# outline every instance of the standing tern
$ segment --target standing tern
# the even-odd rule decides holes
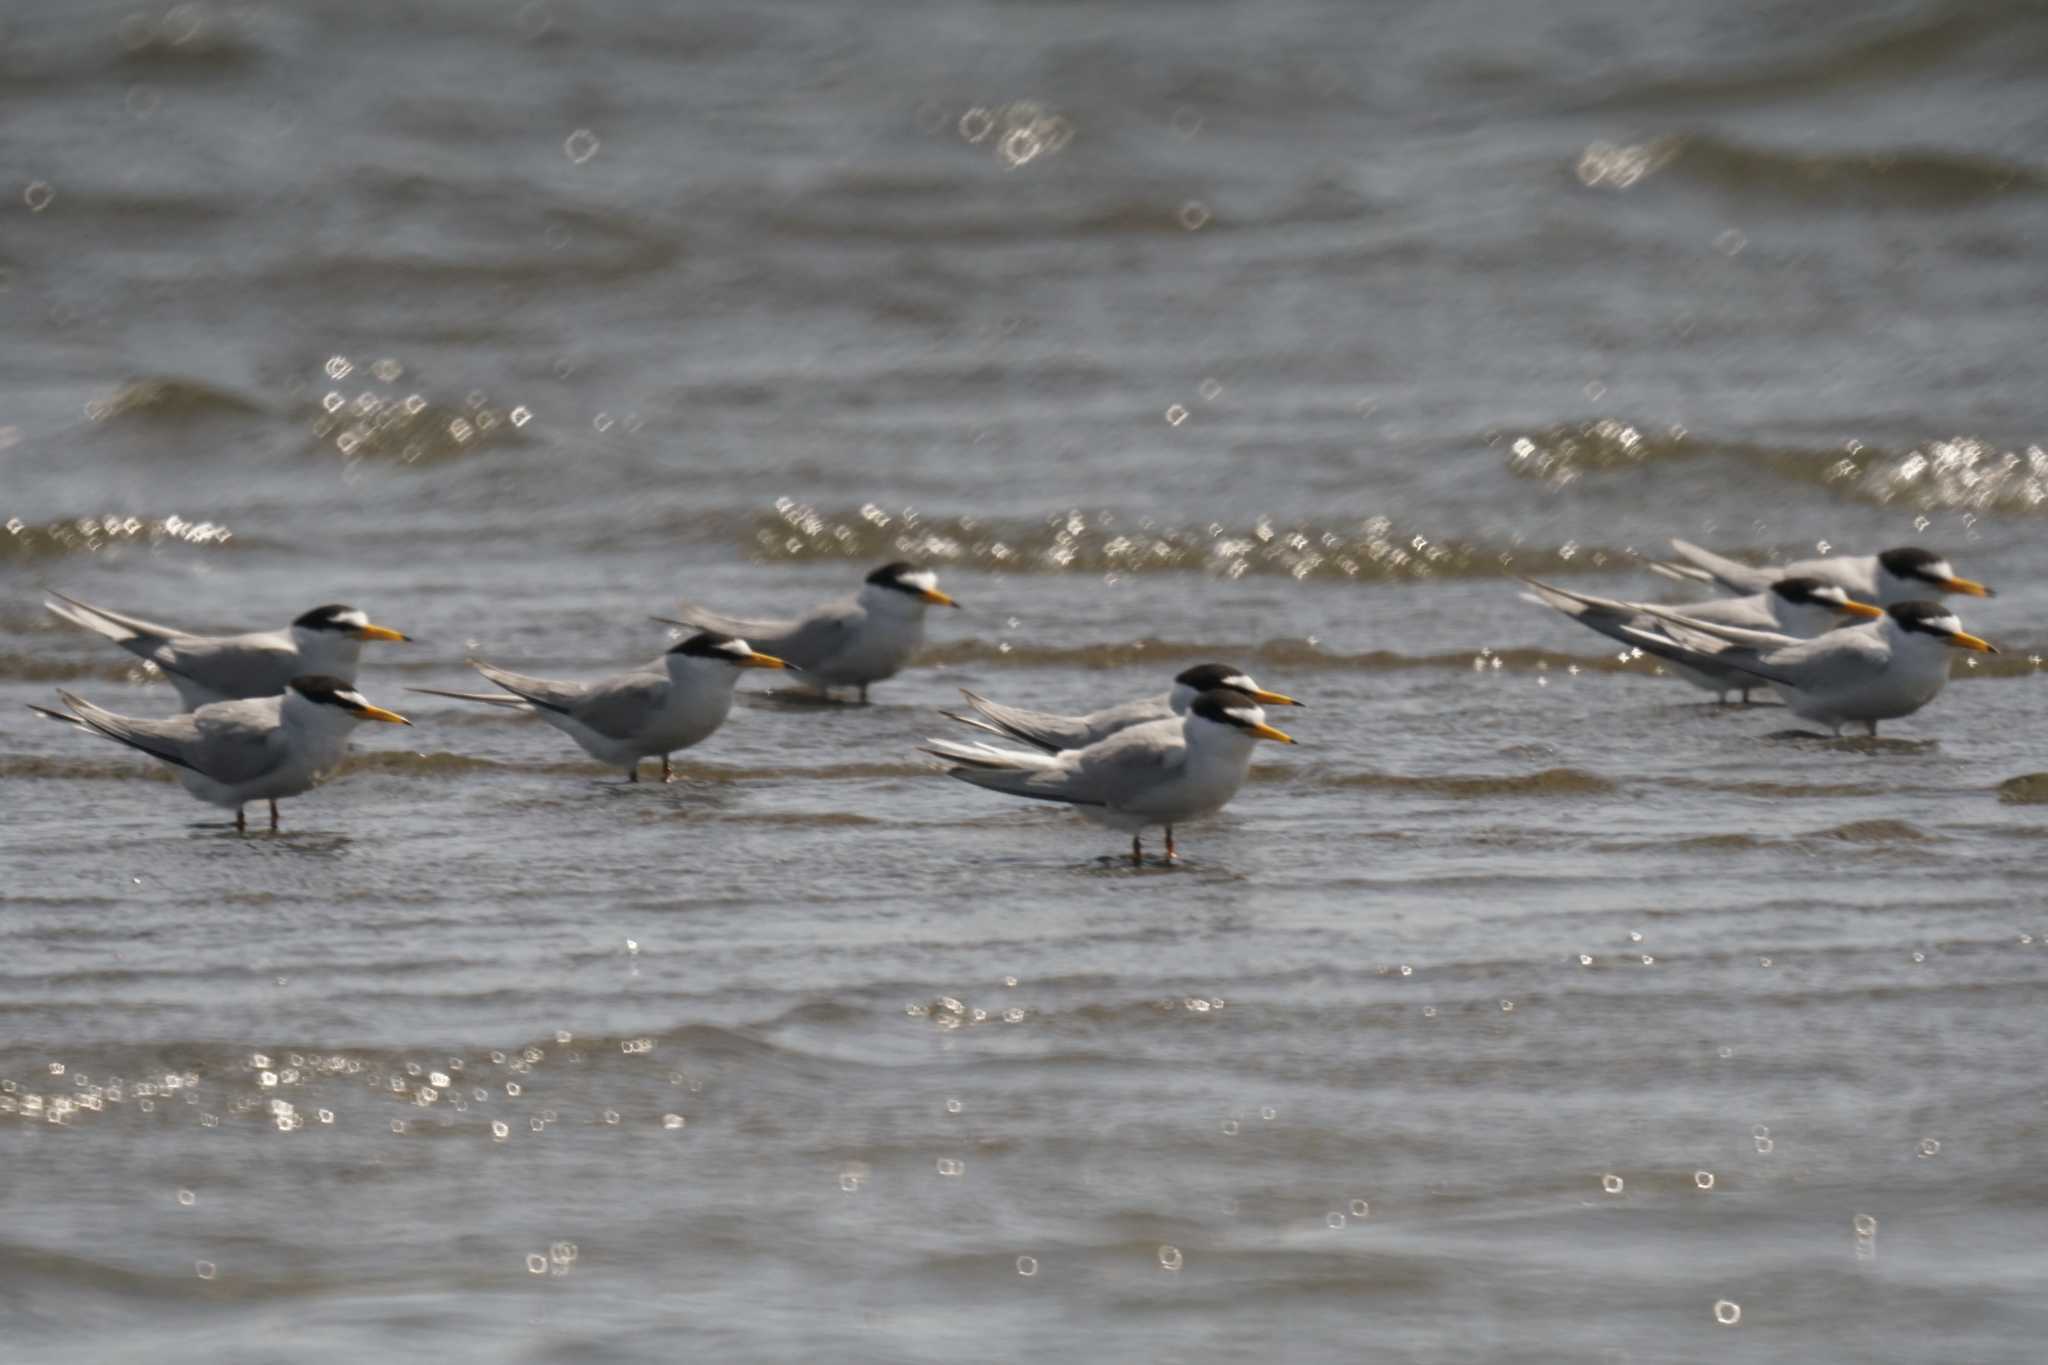
[[[346,754],[349,733],[364,720],[410,725],[406,717],[370,704],[350,683],[337,677],[312,675],[292,678],[281,696],[213,702],[185,714],[163,719],[138,719],[115,714],[61,689],[57,693],[69,712],[31,705],[36,713],[118,741],[171,765],[187,790],[202,801],[234,809],[236,830],[246,830],[245,802],[268,800],[271,829],[279,827],[277,800],[302,794],[328,777]]]
[[[1955,613],[1937,602],[1911,601],[1891,604],[1880,619],[1833,631],[1810,640],[1711,624],[1659,607],[1650,612],[1668,628],[1665,634],[1624,626],[1625,633],[1645,651],[1686,665],[1730,668],[1771,684],[1794,714],[1829,725],[1838,736],[1844,723],[1862,723],[1874,738],[1879,722],[1913,714],[1941,692],[1950,676],[1950,648],[1997,653],[1990,643],[1964,631]]]
[[[353,683],[363,641],[408,641],[404,633],[371,623],[363,611],[343,604],[327,604],[304,613],[283,630],[227,636],[198,635],[52,593],[44,607],[59,617],[104,636],[160,669],[175,687],[187,711],[213,702],[280,695],[297,676],[327,676]]]
[[[634,671],[592,683],[550,681],[517,674],[475,661],[477,671],[511,695],[458,692],[427,688],[408,688],[412,692],[490,704],[533,714],[564,733],[598,761],[625,768],[628,781],[637,782],[640,759],[660,755],[664,782],[674,781],[671,752],[692,747],[716,732],[732,708],[735,685],[743,668],[788,668],[782,659],[754,651],[746,641],[723,633],[701,632],[674,646],[658,659]]]
[[[1810,577],[1838,585],[1857,598],[1878,606],[1954,593],[1978,597],[1993,597],[1994,591],[1981,583],[1957,577],[1946,559],[1932,551],[1911,547],[1894,548],[1875,555],[1818,558],[1780,567],[1753,567],[1715,554],[1680,538],[1669,542],[1684,563],[1653,563],[1653,570],[1678,580],[1714,585],[1739,594],[1765,591],[1774,581],[1788,577]]]
[[[1671,608],[1698,622],[1770,632],[1796,638],[1810,638],[1838,625],[1846,618],[1876,619],[1884,614],[1880,608],[1853,601],[1842,587],[1809,576],[1778,579],[1764,592]],[[1650,604],[1614,600],[1572,592],[1528,577],[1522,580],[1533,591],[1522,594],[1524,600],[1554,609],[1603,635],[1633,647],[1638,643],[1629,630],[1661,630]],[[1715,693],[1725,702],[1728,691],[1739,691],[1747,704],[1749,692],[1760,684],[1752,674],[1715,664],[1690,664],[1667,660],[1676,676],[1698,688]],[[1701,641],[1701,653],[1710,652]]]
[[[1129,727],[1087,747],[1051,754],[932,739],[925,751],[951,763],[946,773],[970,784],[1011,795],[1069,804],[1090,821],[1132,834],[1132,863],[1142,864],[1141,832],[1146,827],[1164,825],[1167,861],[1176,859],[1173,825],[1216,811],[1230,800],[1246,777],[1253,748],[1260,738],[1292,744],[1290,736],[1265,723],[1263,710],[1251,695],[1232,689],[1213,689],[1194,699],[1185,716],[1160,719]]]
[[[935,573],[906,562],[893,562],[869,572],[858,594],[822,605],[794,620],[746,619],[725,616],[686,602],[676,618],[655,618],[666,624],[730,634],[756,641],[805,675],[803,681],[822,693],[835,686],[858,687],[861,701],[866,702],[869,684],[895,676],[923,642],[927,608],[933,605],[956,607],[960,604],[938,589]]]
[[[1066,715],[1015,708],[996,703],[966,689],[961,690],[977,716],[948,711],[941,713],[963,724],[1033,746],[1047,753],[1086,747],[1132,726],[1185,715],[1196,696],[1215,688],[1232,688],[1265,705],[1302,706],[1296,699],[1262,689],[1241,669],[1222,663],[1204,663],[1181,671],[1165,695],[1135,700],[1082,715]]]

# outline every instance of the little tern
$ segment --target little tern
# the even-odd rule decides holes
[[[354,682],[363,641],[408,641],[408,635],[372,623],[362,611],[344,604],[329,604],[307,611],[282,630],[227,636],[198,635],[52,593],[46,609],[68,621],[102,635],[160,669],[177,690],[186,710],[215,702],[280,695],[296,676],[324,676]]]
[[[57,692],[69,713],[32,705],[36,713],[118,741],[173,766],[187,791],[204,802],[234,809],[236,830],[247,829],[243,806],[249,801],[268,800],[271,829],[279,827],[277,800],[302,794],[326,779],[345,757],[349,733],[363,720],[409,725],[407,718],[369,703],[349,682],[332,676],[309,675],[292,678],[280,696],[215,702],[167,719],[139,719],[114,714],[62,689]]]
[[[1818,558],[1779,567],[1754,567],[1717,555],[1680,538],[1669,542],[1684,563],[1655,563],[1650,567],[1670,578],[1718,586],[1732,592],[1748,594],[1764,591],[1776,580],[1791,577],[1809,577],[1838,585],[1858,599],[1884,608],[1898,602],[1951,593],[1980,597],[1993,597],[1993,590],[1979,582],[1957,577],[1946,559],[1932,551],[1911,547],[1894,548],[1874,555]]]
[[[1848,618],[1876,619],[1884,614],[1880,608],[1853,601],[1842,587],[1809,577],[1778,579],[1764,592],[1671,608],[1695,621],[1807,638],[1833,628]],[[1628,630],[1661,630],[1650,604],[1620,601],[1574,592],[1526,577],[1522,580],[1533,591],[1522,594],[1524,600],[1553,609],[1603,635],[1632,647],[1638,644]],[[1750,690],[1760,685],[1752,674],[1711,664],[1696,665],[1667,660],[1676,676],[1698,688],[1717,694],[1724,702],[1729,691],[1739,691],[1746,704]]]
[[[596,760],[626,769],[628,781],[637,782],[640,759],[660,755],[664,782],[674,781],[671,753],[697,745],[717,730],[732,708],[735,685],[743,668],[788,668],[782,659],[753,650],[746,641],[718,632],[701,632],[674,646],[660,658],[633,671],[593,683],[550,681],[513,673],[482,662],[472,663],[478,672],[511,695],[408,688],[413,692],[493,705],[533,714],[567,735]]]
[[[925,751],[950,763],[947,774],[971,784],[1007,794],[1070,805],[1090,821],[1132,834],[1132,863],[1142,863],[1141,831],[1147,827],[1164,825],[1167,861],[1176,859],[1173,826],[1218,810],[1230,800],[1245,779],[1253,749],[1260,739],[1294,744],[1287,734],[1265,723],[1263,710],[1251,695],[1231,689],[1213,689],[1194,699],[1185,716],[1164,718],[1123,729],[1087,747],[1051,754],[932,739]]]
[[[1296,699],[1260,688],[1243,670],[1223,663],[1204,663],[1181,671],[1166,694],[1135,700],[1081,715],[1066,715],[1022,709],[999,704],[966,689],[961,691],[977,715],[947,711],[942,714],[963,724],[1033,746],[1047,753],[1084,748],[1132,726],[1185,715],[1196,696],[1215,688],[1232,688],[1265,705],[1302,706]]]
[[[1660,607],[1650,611],[1667,629],[1661,633],[1624,626],[1625,633],[1645,651],[1683,664],[1733,669],[1772,685],[1795,715],[1829,725],[1838,736],[1844,723],[1862,723],[1874,737],[1879,722],[1913,714],[1941,692],[1949,678],[1951,648],[1997,653],[1990,643],[1966,632],[1953,612],[1937,602],[1913,601],[1889,605],[1881,619],[1832,631],[1810,640],[1711,624]]]
[[[923,642],[927,609],[933,605],[956,607],[960,604],[938,589],[935,573],[906,562],[894,562],[871,571],[855,596],[822,605],[794,620],[734,618],[686,602],[676,618],[655,618],[665,624],[729,634],[755,641],[803,673],[803,682],[823,693],[834,687],[856,687],[865,703],[870,684],[896,676]]]

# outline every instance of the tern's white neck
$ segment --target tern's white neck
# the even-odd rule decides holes
[[[671,651],[662,656],[666,671],[672,682],[700,687],[722,687],[730,692],[736,686],[742,670],[736,663],[720,658],[698,655],[689,655]]]
[[[1782,633],[1803,637],[1818,635],[1832,628],[1839,620],[1838,614],[1832,607],[1816,603],[1791,601],[1775,592],[1768,592],[1766,596],[1774,620]]]
[[[863,584],[859,594],[859,602],[870,614],[910,618],[923,618],[930,604],[914,594],[876,584]]]
[[[354,681],[359,662],[362,642],[347,632],[292,626],[291,634],[302,661],[299,671],[337,677],[350,682]]]
[[[1257,737],[1236,726],[1219,723],[1194,714],[1185,717],[1183,728],[1191,754],[1223,761],[1247,763],[1258,742]]]

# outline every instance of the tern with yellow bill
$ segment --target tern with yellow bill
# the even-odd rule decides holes
[[[931,739],[925,751],[948,762],[947,774],[967,783],[1006,794],[1069,805],[1095,823],[1132,834],[1132,863],[1142,863],[1141,831],[1164,825],[1167,861],[1176,859],[1173,826],[1218,810],[1233,797],[1245,779],[1253,750],[1260,739],[1293,744],[1291,737],[1267,724],[1260,704],[1247,692],[1221,688],[1204,692],[1192,701],[1185,716],[1164,718],[1125,728],[1089,746],[1050,754]]]
[[[51,593],[45,608],[63,619],[100,634],[159,669],[176,689],[186,710],[221,701],[276,696],[284,692],[294,676],[324,676],[354,683],[362,644],[367,641],[408,641],[408,635],[370,622],[365,612],[343,604],[327,604],[304,613],[283,630],[226,636],[203,636]]]
[[[820,606],[798,618],[776,620],[729,617],[686,602],[674,618],[657,617],[665,624],[726,633],[752,640],[801,671],[803,684],[823,693],[834,687],[855,687],[864,703],[871,684],[897,675],[924,641],[926,611],[932,605],[958,608],[959,604],[938,588],[934,572],[901,560],[873,570],[854,596]]]
[[[1682,612],[1690,621],[1769,632],[1795,638],[1811,638],[1855,618],[1876,619],[1885,613],[1879,608],[1852,600],[1841,586],[1808,577],[1778,579],[1764,592],[1667,609]],[[1662,631],[1651,604],[1620,601],[1574,592],[1530,578],[1520,580],[1531,590],[1523,599],[1550,608],[1611,639],[1636,647],[1630,629]],[[1729,691],[1740,692],[1745,703],[1761,682],[1749,673],[1703,661],[1686,664],[1667,659],[1672,673],[1694,686],[1719,695],[1724,702]],[[1705,641],[1696,641],[1698,654],[1719,652]]]
[[[1028,710],[999,704],[968,690],[961,689],[975,715],[942,711],[949,719],[1053,753],[1086,747],[1133,726],[1185,715],[1196,696],[1215,688],[1231,688],[1264,705],[1301,707],[1303,703],[1285,695],[1264,690],[1242,670],[1224,663],[1204,663],[1181,671],[1166,694],[1128,702],[1078,716]]]
[[[1670,542],[1681,562],[1656,563],[1650,567],[1670,578],[1718,586],[1736,593],[1758,593],[1783,578],[1812,578],[1837,585],[1859,600],[1882,607],[1909,600],[1924,600],[1949,593],[1985,598],[1995,595],[1992,589],[1979,582],[1958,577],[1944,556],[1916,547],[1898,547],[1873,555],[1817,558],[1779,567],[1754,567],[1720,556],[1679,538]]]
[[[1624,626],[1624,634],[1647,652],[1682,664],[1731,669],[1771,685],[1795,714],[1830,726],[1838,736],[1844,724],[1861,723],[1875,737],[1879,722],[1913,714],[1940,693],[1948,682],[1953,648],[1996,653],[1992,644],[1966,632],[1952,611],[1936,602],[1912,601],[1890,605],[1879,619],[1807,640],[1717,625],[1665,608],[1648,608],[1664,629],[1660,632]]]
[[[628,781],[637,782],[640,759],[660,755],[664,782],[674,781],[671,753],[697,745],[717,730],[729,713],[741,669],[789,667],[782,659],[755,651],[746,641],[724,633],[700,632],[674,646],[657,660],[630,672],[593,683],[551,681],[514,673],[477,661],[471,666],[510,695],[409,688],[413,692],[493,705],[533,714],[570,737],[594,759],[626,770]]]
[[[335,677],[311,675],[292,678],[280,696],[209,703],[185,714],[163,719],[138,719],[112,713],[66,691],[57,692],[69,712],[31,705],[38,714],[123,743],[172,766],[186,790],[203,801],[235,810],[236,829],[247,829],[243,806],[255,800],[268,800],[271,829],[278,828],[277,800],[302,794],[329,776],[346,754],[350,732],[363,720],[409,725],[407,718],[369,703],[349,682]]]

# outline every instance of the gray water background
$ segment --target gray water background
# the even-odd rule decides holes
[[[2040,318],[2048,297],[2048,16],[2035,4],[1122,5],[36,4],[0,18],[0,1212],[0,1326],[9,1360],[958,1360],[2037,1361],[2045,1329],[2041,647],[2048,615]],[[2001,591],[1963,619],[2005,648],[1876,743],[1793,737],[1782,709],[1725,710],[1515,597],[1515,572],[1623,595],[1670,589],[1641,567],[1674,533],[1758,558],[1927,543]],[[366,655],[363,688],[419,724],[362,735],[347,774],[286,808],[284,832],[238,837],[137,757],[33,719],[58,685],[140,715],[174,710],[172,690],[40,608],[48,588],[199,628],[265,627],[337,598],[419,637]],[[969,611],[935,616],[927,660],[857,708],[817,711],[749,694],[674,786],[625,787],[542,725],[403,693],[463,683],[470,654],[549,676],[601,676],[663,647],[649,616],[685,595],[740,610],[798,609],[897,556],[930,561]],[[1227,813],[1183,831],[1184,867],[1128,870],[1113,833],[947,783],[914,752],[959,688],[1073,709],[1140,694],[1210,657],[1309,701]]]

